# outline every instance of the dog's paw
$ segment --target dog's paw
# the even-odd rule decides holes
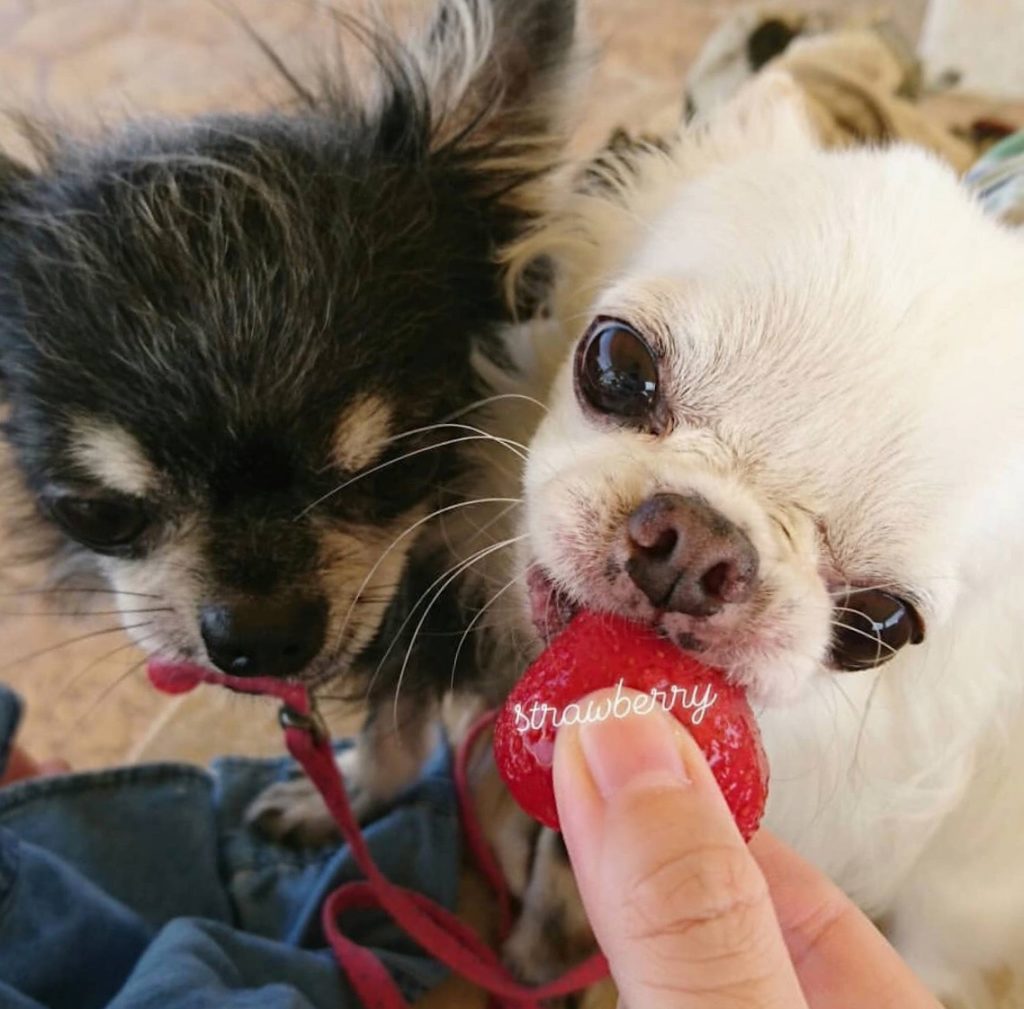
[[[529,880],[523,895],[521,913],[503,949],[503,958],[509,969],[526,982],[537,984],[552,980],[596,951],[595,940],[586,917],[561,835],[544,828],[537,837]]]
[[[315,786],[307,778],[298,778],[290,781],[275,783],[260,793],[246,811],[246,823],[271,840],[294,847],[320,847],[337,841],[339,836],[336,824]]]
[[[275,783],[260,793],[246,811],[246,823],[271,840],[294,847],[319,847],[338,842],[340,836],[337,826],[318,790],[309,779],[304,776],[287,781]],[[361,821],[369,819],[378,807],[371,793],[360,784],[360,762],[355,748],[344,752],[338,759],[338,766],[344,779],[349,802],[356,818]]]

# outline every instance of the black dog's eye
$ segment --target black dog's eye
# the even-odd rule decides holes
[[[875,667],[887,661],[906,645],[920,643],[924,636],[923,622],[914,608],[907,602],[885,591],[875,589],[854,590],[836,601],[833,619],[833,634],[830,661],[832,666],[841,670],[854,671]]]
[[[576,361],[576,379],[578,392],[592,408],[602,413],[637,422],[653,415],[658,393],[658,371],[657,362],[651,348],[636,331],[624,323],[614,320],[604,319],[596,322],[581,342]]]
[[[84,545],[98,551],[114,550],[128,546],[138,539],[150,521],[143,502],[137,498],[122,494],[88,495],[59,494],[43,498],[46,510],[56,523],[70,536]]]

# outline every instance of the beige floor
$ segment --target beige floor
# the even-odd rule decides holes
[[[87,129],[134,114],[188,115],[215,108],[256,109],[272,101],[279,90],[261,55],[216,0],[0,0],[0,106],[54,116]],[[123,759],[135,750],[167,702],[154,696],[141,676],[137,656],[113,630],[114,619],[107,614],[72,620],[46,616],[56,607],[21,590],[35,583],[31,573],[8,559],[0,569],[0,675],[29,701],[23,739],[42,756],[62,756],[81,768]],[[685,70],[712,26],[737,5],[735,0],[584,0],[599,50],[588,117],[577,141],[582,149],[599,142],[615,124],[647,121],[653,110],[673,110]],[[311,0],[236,0],[236,5],[294,66],[308,65],[325,36],[324,4]],[[908,31],[917,31],[924,0],[899,0],[892,6]],[[260,708],[235,708],[235,716],[267,721],[269,747],[276,744],[271,723]],[[178,735],[171,745],[199,757],[206,751],[202,741]],[[965,118],[979,103],[961,109],[946,99],[951,116]],[[14,135],[0,125],[0,141],[16,147]],[[824,7],[854,8],[841,0],[824,0]],[[399,0],[427,5],[431,0]]]

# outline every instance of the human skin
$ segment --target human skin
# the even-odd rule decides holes
[[[862,1005],[882,1009],[941,1009],[880,933],[834,884],[764,829],[745,846],[699,747],[673,717],[656,706],[650,713],[562,728],[555,741],[554,780],[561,825],[585,906],[625,1005],[647,1009],[730,1009],[747,1005],[770,1009],[844,1009]]]

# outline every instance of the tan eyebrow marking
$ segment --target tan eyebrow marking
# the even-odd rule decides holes
[[[336,426],[333,442],[332,460],[339,468],[350,472],[360,470],[379,458],[390,435],[394,413],[392,407],[380,397],[366,394],[359,397],[352,402],[343,413]]]
[[[138,441],[122,427],[114,423],[83,419],[75,422],[72,429],[71,454],[75,462],[92,477],[110,489],[133,496],[144,497],[152,491],[156,482],[157,474]]]

